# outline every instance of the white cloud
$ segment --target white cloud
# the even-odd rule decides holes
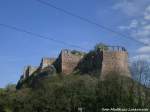
[[[134,33],[132,28],[131,31],[132,36],[133,36],[140,39],[141,38],[146,38],[144,39],[149,38],[150,34],[150,24],[146,24],[148,25],[139,25],[136,29],[136,33],[134,30]]]
[[[137,28],[138,24],[138,21],[136,20],[132,20],[130,26],[128,27],[133,28]]]
[[[150,6],[149,6],[145,9],[144,16],[145,21],[146,20],[150,20]]]
[[[137,28],[139,26],[139,22],[135,19],[131,21],[130,25],[126,26],[119,26],[119,29],[124,30],[129,30],[133,28]]]
[[[113,8],[120,11],[127,16],[134,18],[128,23],[130,24],[126,25],[122,25],[118,27],[121,31],[124,31],[129,32],[129,35],[134,38],[141,42],[145,43],[150,45],[150,0],[117,0],[117,2],[114,6]],[[143,46],[136,50],[137,55],[133,57],[132,56],[132,60],[143,59],[141,60],[146,60],[150,62],[150,46]]]
[[[133,3],[128,2],[124,1],[124,2],[116,4],[114,7],[114,9],[120,9],[125,13],[128,15],[131,15],[137,12],[137,8],[133,8],[135,7]],[[125,7],[126,7],[126,8],[125,9]],[[129,10],[130,10],[130,11],[129,12]]]
[[[146,54],[150,54],[150,46],[146,46],[139,48],[137,51],[138,53],[143,54],[143,53]]]
[[[113,9],[121,11],[125,14],[129,16],[136,16],[143,15],[144,8],[148,5],[146,4],[150,4],[150,0],[115,0],[117,1],[115,5],[114,4]]]
[[[138,40],[148,45],[150,45],[150,39],[148,38],[142,38]]]
[[[136,39],[141,42],[145,43],[146,44],[150,44],[150,3],[148,6],[144,8],[143,15],[139,18],[138,18],[131,20],[131,22],[126,26],[119,26],[119,29],[123,31],[125,30],[129,32],[130,36]]]
[[[149,62],[150,62],[150,55],[146,54],[140,54],[142,55],[137,55],[131,58],[130,60],[132,61],[141,60],[145,60]]]
[[[118,28],[121,30],[126,30],[130,28],[127,26],[119,26]]]

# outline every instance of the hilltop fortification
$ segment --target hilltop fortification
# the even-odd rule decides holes
[[[130,72],[128,66],[128,54],[127,50],[123,47],[119,46],[105,46],[105,48],[99,49],[98,49],[95,51],[87,53],[82,52],[78,51],[65,49],[61,51],[61,52],[57,59],[53,58],[43,58],[41,62],[39,67],[34,67],[30,66],[26,67],[24,71],[23,76],[24,79],[31,76],[35,71],[40,70],[37,72],[43,71],[41,70],[48,67],[52,68],[56,68],[55,69],[58,73],[62,73],[68,75],[70,74],[77,69],[86,73],[87,72],[96,70],[99,71],[99,75],[102,80],[111,72],[115,72],[120,74],[121,75],[129,77],[131,77]]]
[[[35,67],[28,65],[30,66],[27,66],[24,68],[22,78],[24,79],[30,77],[38,68],[39,67]]]
[[[77,51],[72,51],[67,49],[63,49],[65,50],[62,50],[58,58],[57,59],[55,66],[57,70],[59,73],[68,74],[72,73],[75,69],[80,61],[81,61],[85,54],[85,53]]]
[[[101,79],[105,79],[106,75],[110,73],[110,72],[114,72],[119,73],[119,74],[124,76],[131,77],[128,65],[128,54],[127,50],[123,47],[119,46],[108,46],[108,49],[106,50],[102,50],[101,55],[102,55],[102,59],[101,63],[102,61],[101,74]]]

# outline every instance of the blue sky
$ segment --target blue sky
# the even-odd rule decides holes
[[[104,30],[96,26],[80,20],[57,10],[39,3],[35,0],[0,0],[0,23],[14,26],[25,29],[29,31],[37,33],[57,40],[64,41],[68,43],[77,45],[87,49],[92,49],[96,43],[102,42],[107,44],[114,45],[121,45],[127,48],[129,52],[131,58],[136,58],[140,56],[141,58],[150,59],[150,46],[144,46],[135,42],[125,38]],[[73,13],[84,17],[90,19],[90,20],[119,32],[129,35],[141,42],[150,43],[150,0],[86,0],[43,0],[55,5],[56,6],[67,10]],[[55,57],[59,54],[61,49],[66,48],[81,50],[78,48],[74,48],[66,45],[60,44],[42,39],[20,32],[0,26],[0,87],[5,87],[9,83],[17,83],[23,70],[24,66],[29,65],[38,66],[40,63],[42,57]]]

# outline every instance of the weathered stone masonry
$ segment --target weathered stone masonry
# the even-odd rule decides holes
[[[39,67],[33,67],[29,66],[25,68],[23,75],[23,78],[25,78],[29,77],[37,70],[52,66],[56,68],[57,72],[62,73],[67,75],[68,74],[72,73],[78,65],[82,64],[83,60],[83,59],[87,59],[85,61],[90,59],[90,64],[93,60],[94,62],[94,67],[96,63],[96,69],[98,68],[101,73],[100,78],[103,79],[111,72],[115,72],[120,74],[124,76],[131,77],[130,72],[128,66],[128,53],[124,47],[116,46],[108,46],[108,49],[103,49],[96,51],[95,55],[90,58],[85,58],[86,54],[78,51],[73,51],[65,49],[66,50],[62,50],[58,58],[57,59],[53,58],[43,58]],[[94,69],[92,67],[88,69]],[[87,70],[86,66],[85,69],[86,70]],[[84,66],[81,67],[84,68]]]
[[[102,65],[101,72],[101,79],[104,79],[106,75],[110,73],[110,72],[114,72],[119,73],[119,74],[124,76],[131,77],[128,65],[128,53],[125,49],[124,47],[114,46],[116,47],[110,47],[112,48],[107,51],[104,50],[102,55],[103,55]]]
[[[80,62],[84,55],[78,54],[73,54],[71,50],[64,49],[66,50],[62,50],[59,56],[59,57],[56,62],[57,64],[54,66],[56,67],[58,72],[60,72],[64,74],[68,74],[72,73],[77,66],[79,62]]]
[[[25,79],[29,77],[35,72],[40,69],[42,70],[43,69],[47,67],[52,65],[55,61],[57,59],[53,58],[42,58],[41,62],[39,67],[28,66],[24,68],[23,75],[22,74],[21,79]]]

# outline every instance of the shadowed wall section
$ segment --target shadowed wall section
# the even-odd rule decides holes
[[[23,78],[24,79],[30,77],[38,68],[39,67],[28,66],[24,68],[23,75],[22,74]]]

